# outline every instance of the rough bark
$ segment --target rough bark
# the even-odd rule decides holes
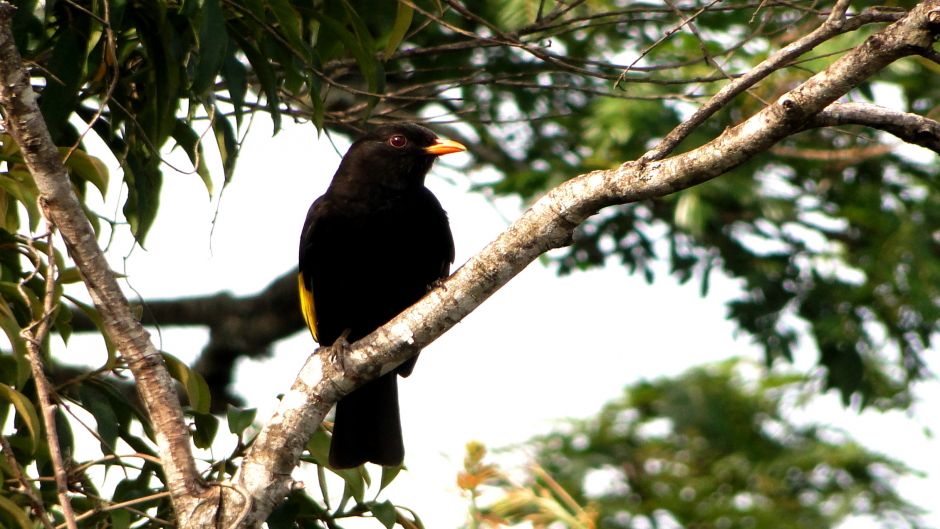
[[[3,0],[0,4],[0,101],[6,130],[12,135],[37,186],[44,215],[58,230],[102,318],[106,332],[127,363],[135,378],[138,390],[151,420],[168,485],[181,525],[187,527],[188,513],[198,504],[204,488],[196,470],[190,446],[189,434],[172,380],[164,366],[162,357],[151,341],[147,332],[137,320],[97,242],[95,234],[73,190],[62,160],[45,124],[20,55],[15,46],[9,23],[15,8]]]

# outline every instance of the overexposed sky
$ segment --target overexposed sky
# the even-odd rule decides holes
[[[456,527],[465,520],[467,503],[454,485],[468,440],[479,440],[494,448],[522,442],[553,427],[561,418],[591,416],[607,401],[618,396],[623,386],[639,379],[678,374],[693,366],[739,355],[759,362],[761,354],[746,335],[735,338],[734,325],[725,319],[724,301],[735,293],[735,283],[715,277],[709,298],[700,299],[695,281],[681,287],[663,273],[652,287],[618,266],[559,278],[552,270],[536,262],[423,353],[413,375],[399,383],[407,467],[385,496],[418,512],[429,529]],[[260,114],[248,137],[233,182],[223,194],[214,231],[210,236],[222,178],[216,162],[209,165],[219,183],[212,201],[196,174],[178,174],[166,167],[160,213],[144,248],[132,248],[129,237],[118,236],[109,256],[113,269],[128,274],[129,286],[145,300],[228,290],[236,294],[253,294],[296,264],[298,236],[309,205],[326,187],[340,159],[325,135],[318,140],[314,126],[289,124],[273,139],[267,116]],[[794,414],[801,420],[821,422],[845,429],[863,444],[930,473],[926,479],[908,478],[898,485],[908,499],[933,510],[927,520],[940,527],[940,509],[936,505],[940,474],[936,442],[924,435],[924,428],[940,429],[940,383],[922,383],[913,418],[902,413],[858,415],[844,410],[833,393],[818,399],[811,408]],[[456,268],[506,227],[503,217],[517,217],[519,204],[509,199],[499,202],[499,212],[480,195],[468,192],[470,181],[446,162],[459,164],[463,155],[449,155],[437,164],[427,182],[449,213],[457,248]],[[306,332],[279,343],[272,359],[239,361],[235,385],[264,422],[274,408],[276,395],[285,391],[314,345]],[[198,355],[207,335],[201,330],[164,329],[153,335],[159,347],[189,362]],[[73,364],[99,354],[92,342],[79,340],[63,352]],[[117,211],[124,198],[114,184],[102,212]],[[799,368],[810,368],[816,358],[805,352],[796,359]],[[186,167],[185,157],[176,152],[174,165]],[[505,461],[523,461],[524,455],[504,456]],[[863,527],[859,520],[845,526]],[[223,425],[218,436],[228,435]],[[348,142],[337,145],[344,152]]]

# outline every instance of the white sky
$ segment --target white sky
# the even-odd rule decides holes
[[[466,518],[467,504],[454,483],[468,440],[481,440],[492,448],[518,443],[552,428],[561,418],[591,416],[626,385],[639,379],[678,374],[691,367],[737,355],[757,361],[762,357],[746,335],[736,339],[723,302],[736,292],[733,282],[715,277],[709,298],[700,299],[695,281],[681,287],[663,273],[652,287],[618,266],[562,277],[536,262],[456,327],[425,350],[412,377],[399,382],[408,471],[401,474],[385,496],[418,512],[428,528],[458,527]],[[265,115],[259,115],[240,159],[234,181],[224,194],[213,236],[209,237],[217,196],[211,202],[198,177],[166,171],[161,210],[144,250],[137,247],[123,264],[122,260],[131,247],[127,237],[118,237],[110,255],[113,269],[128,274],[131,287],[144,299],[229,291],[238,294],[252,294],[297,263],[297,240],[309,204],[324,190],[340,159],[325,136],[318,142],[313,126],[288,124],[274,139]],[[868,447],[881,451],[929,474],[925,479],[907,478],[898,485],[903,496],[931,510],[928,521],[940,527],[936,490],[940,492],[940,468],[936,442],[924,435],[924,429],[940,430],[940,397],[940,383],[921,383],[913,418],[901,413],[858,415],[844,410],[833,393],[822,397],[798,417],[843,428]],[[467,177],[439,163],[427,182],[449,213],[457,247],[457,266],[506,228],[500,214],[478,194],[469,193]],[[261,361],[240,361],[235,387],[259,411],[258,420],[265,421],[273,409],[276,395],[286,390],[314,344],[306,332],[279,343],[274,358]],[[162,329],[156,345],[186,361],[192,361],[205,343],[205,331]],[[77,340],[63,353],[67,362],[79,363],[100,354],[89,341]],[[499,204],[505,217],[517,216],[518,204],[508,200]],[[816,359],[806,352],[796,360],[799,368],[810,368]],[[119,195],[114,185],[104,212],[114,211]],[[451,155],[442,160],[459,163],[461,155]],[[868,526],[856,519],[846,527]],[[218,436],[228,436],[224,424]],[[519,455],[502,460],[520,461]]]

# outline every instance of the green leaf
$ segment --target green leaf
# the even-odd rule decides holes
[[[193,435],[193,441],[196,447],[204,449],[210,448],[218,430],[219,420],[214,416],[207,413],[193,413],[195,427]]]
[[[371,93],[378,94],[384,92],[385,84],[385,74],[383,65],[375,56],[373,51],[374,45],[366,27],[356,13],[348,4],[344,3],[348,17],[352,23],[355,32],[347,31],[346,25],[323,13],[313,13],[314,17],[340,39],[346,50],[353,55],[360,70],[367,82],[368,88]],[[378,97],[370,97],[369,102],[370,111],[378,101]]]
[[[231,99],[230,103],[233,107],[236,123],[240,128],[244,111],[244,106],[245,96],[247,92],[247,76],[246,69],[243,63],[238,59],[234,53],[228,53],[222,65],[221,74],[224,80]],[[236,44],[234,40],[229,40],[229,47],[233,50],[237,48]]]
[[[143,245],[147,233],[152,225],[159,208],[160,189],[162,184],[162,174],[159,169],[159,161],[139,154],[132,156],[128,155],[124,173],[128,188],[128,197],[123,208],[123,212],[130,225],[131,229],[139,244]]]
[[[303,57],[307,55],[306,51],[307,47],[301,35],[301,22],[303,18],[291,5],[289,1],[285,0],[267,0],[267,4],[277,21],[280,32],[294,49],[291,51]]]
[[[181,383],[185,389],[189,400],[190,407],[198,414],[209,414],[211,398],[208,386],[202,376],[197,372],[193,371],[184,363],[167,352],[161,352],[170,375]]]
[[[201,95],[211,87],[222,66],[228,41],[228,36],[225,24],[224,15],[218,0],[204,0],[200,20],[198,61],[190,90],[197,95]]]
[[[325,429],[321,425],[313,434],[307,444],[307,449],[311,456],[318,465],[324,466],[328,466],[328,457],[331,440]]]
[[[26,425],[29,431],[32,445],[33,452],[39,446],[42,429],[42,425],[37,414],[32,402],[21,393],[7,385],[0,383],[0,399],[12,404],[16,410],[20,418]]]
[[[383,93],[385,88],[385,75],[383,63],[375,57],[376,45],[367,26],[348,0],[343,0],[343,4],[346,10],[348,20],[354,31],[357,45],[351,49],[359,64],[360,69],[367,81],[370,91],[374,93]]]
[[[86,62],[86,41],[81,34],[83,23],[64,24],[55,42],[52,54],[42,70],[47,77],[40,104],[42,114],[54,142],[62,144],[66,133],[69,127],[68,120],[79,100],[78,92],[82,83],[83,72]]]
[[[675,208],[674,221],[677,227],[681,228],[698,237],[703,234],[706,227],[707,213],[706,206],[701,199],[700,194],[694,189],[684,191],[680,194]]]
[[[343,479],[345,483],[342,504],[349,498],[353,498],[360,504],[364,502],[364,496],[367,485],[367,474],[363,467],[348,469],[330,469],[336,474]]]
[[[29,377],[31,373],[28,361],[28,354],[24,339],[20,334],[21,328],[13,313],[7,303],[0,303],[0,328],[2,328],[12,346],[17,366],[16,386],[21,387]]]
[[[396,16],[391,32],[389,34],[387,43],[383,54],[384,60],[388,60],[399,47],[412,23],[414,8],[402,2],[398,2]]]
[[[84,408],[94,417],[97,424],[97,432],[101,445],[102,452],[106,454],[114,453],[119,430],[119,422],[114,412],[109,397],[90,384],[80,384],[79,389],[79,396]]]
[[[264,20],[265,16],[264,7],[264,3],[260,0],[243,0],[242,4],[243,4],[246,9],[248,9],[251,14],[255,19],[260,20]]]
[[[382,473],[380,481],[380,492],[386,488],[397,476],[403,468],[400,464],[399,466],[389,467],[382,467]]]
[[[63,295],[63,297],[76,307],[87,317],[93,322],[100,332],[100,335],[104,341],[108,357],[106,363],[101,369],[106,370],[110,370],[118,365],[118,360],[115,347],[104,331],[104,324],[100,314],[94,306],[85,303],[69,295]]]
[[[31,175],[26,170],[14,170],[6,173],[0,173],[0,188],[6,191],[20,203],[25,207],[28,216],[30,229],[34,231],[38,225],[42,217],[37,204],[38,194],[38,190],[33,182]]]
[[[81,282],[82,278],[80,273],[77,267],[69,267],[64,269],[60,269],[57,276],[57,282],[63,284],[72,284]]]
[[[243,36],[236,33],[232,35],[238,43],[239,47],[251,66],[253,72],[260,82],[260,88],[266,99],[267,107],[274,125],[275,132],[280,129],[281,119],[279,105],[280,100],[278,90],[278,77],[269,61],[267,56],[258,49],[255,42],[248,40]],[[222,120],[216,120],[215,125]]]
[[[392,529],[397,520],[397,511],[394,505],[390,501],[386,501],[379,503],[374,503],[370,504],[370,510],[375,515],[376,519],[388,529]]]
[[[230,182],[233,175],[239,151],[239,147],[235,133],[227,119],[222,118],[218,118],[213,121],[212,125],[219,153],[223,164],[224,180],[223,186]],[[215,110],[216,116],[222,116],[221,112],[216,106]]]
[[[256,415],[257,410],[255,408],[243,409],[230,405],[229,404],[227,411],[227,420],[229,431],[234,434],[241,436],[245,429],[251,425]]]
[[[201,138],[185,120],[181,119],[177,119],[172,135],[177,144],[182,148],[195,168],[196,172],[200,177],[205,186],[210,197],[210,199],[213,191],[213,185],[210,173],[206,164],[201,142]],[[216,113],[214,119],[226,119],[220,114]]]
[[[97,188],[103,198],[106,196],[109,180],[109,174],[107,166],[98,158],[90,155],[82,149],[75,149],[68,158],[65,163],[66,167],[74,174],[83,180],[89,182]],[[64,156],[70,150],[67,148],[59,148],[60,154]]]
[[[319,487],[321,492],[321,496],[326,509],[328,510],[331,509],[329,497],[328,485],[326,477],[325,465],[316,465],[318,482]]]
[[[6,497],[4,496],[0,496],[0,512],[5,513],[4,518],[17,524],[22,529],[33,529],[25,511],[26,508],[18,505]]]

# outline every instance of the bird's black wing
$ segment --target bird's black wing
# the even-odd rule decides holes
[[[313,293],[311,263],[313,255],[311,250],[314,243],[314,232],[317,226],[317,221],[319,210],[323,199],[322,197],[314,202],[311,206],[304,224],[300,240],[298,282],[298,290],[302,313],[305,321],[312,334],[314,340],[320,343]]]

